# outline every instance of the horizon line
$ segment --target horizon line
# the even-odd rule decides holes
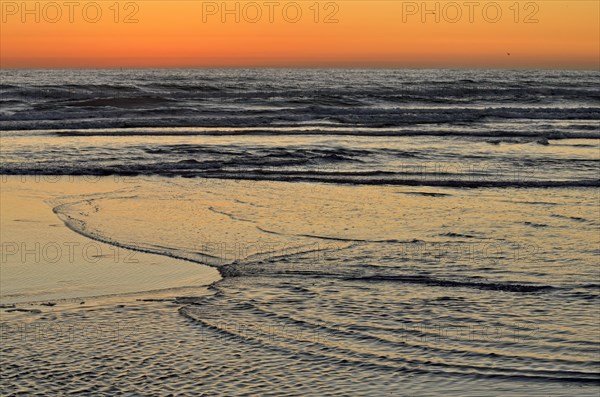
[[[0,70],[165,70],[202,69],[206,70],[223,69],[239,70],[248,69],[279,69],[283,70],[290,69],[334,70],[350,70],[354,69],[359,70],[487,70],[510,71],[543,70],[572,71],[585,71],[600,72],[600,64],[597,68],[587,66],[575,67],[529,66],[522,66],[506,67],[500,66],[494,67],[472,66],[406,66],[380,66],[366,65],[334,66],[298,65],[282,66],[278,65],[252,66],[235,66],[231,65],[211,66],[111,66],[101,66],[97,67],[93,66],[59,66],[37,67],[4,67],[0,65]]]

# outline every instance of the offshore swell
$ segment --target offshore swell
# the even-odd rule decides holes
[[[553,120],[575,120],[580,123],[598,118],[598,72],[554,71],[455,71],[433,70],[260,70],[95,70],[92,84],[87,71],[45,71],[43,78],[35,71],[3,71],[3,129],[99,128],[146,127],[220,127],[309,126],[344,127],[396,127],[414,125],[415,132],[430,133],[425,126],[440,129],[461,125],[468,131],[480,132],[487,126],[478,124],[486,119],[498,121],[496,134],[524,132],[519,120],[540,120],[538,135],[582,132],[595,129],[592,124],[559,126]]]
[[[5,175],[70,175],[134,177],[119,189],[67,196],[51,204],[64,221],[81,234],[113,245],[217,266],[224,279],[211,287],[212,295],[182,299],[178,312],[191,321],[173,330],[168,309],[139,310],[180,340],[172,342],[208,353],[192,356],[184,349],[141,360],[129,370],[140,373],[148,362],[164,376],[150,381],[154,387],[190,388],[192,378],[177,371],[183,363],[199,379],[210,379],[226,394],[277,392],[290,395],[398,393],[403,384],[415,394],[489,395],[491,389],[507,395],[562,395],[575,389],[581,395],[597,395],[599,365],[595,307],[598,303],[597,228],[598,147],[600,111],[597,72],[403,71],[54,71],[46,73],[3,71],[1,172]],[[99,354],[96,347],[80,347],[86,362]],[[56,346],[41,354],[47,363],[67,365],[50,354]],[[224,361],[242,370],[216,372],[205,369],[221,367]],[[30,378],[60,390],[60,382],[41,380],[31,373]],[[295,330],[275,335],[264,330],[279,327]],[[90,184],[107,178],[76,178],[72,180]],[[131,346],[123,346],[122,357],[132,356]]]
[[[600,114],[597,72],[415,71],[321,70],[185,70],[95,71],[93,85],[85,71],[50,71],[32,81],[35,71],[3,71],[0,125],[4,147],[1,153],[3,174],[90,175],[153,175],[261,180],[377,184],[482,187],[595,187],[599,186],[597,148]]]

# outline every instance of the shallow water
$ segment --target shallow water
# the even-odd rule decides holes
[[[548,391],[567,382],[597,390],[599,335],[597,325],[598,290],[596,257],[598,220],[594,213],[598,197],[595,189],[508,189],[466,190],[445,188],[353,187],[273,182],[194,180],[157,178],[119,191],[62,203],[55,209],[63,220],[86,235],[104,241],[114,241],[126,247],[202,262],[219,267],[225,278],[214,287],[215,293],[180,309],[181,314],[223,337],[233,337],[265,352],[280,351],[292,357],[307,356],[360,373],[364,367],[390,377],[398,371],[423,376],[433,381],[438,376],[454,378],[457,383],[495,382],[508,388],[515,382],[533,382]],[[319,378],[328,376],[315,369],[312,376]],[[282,334],[271,336],[279,328]]]

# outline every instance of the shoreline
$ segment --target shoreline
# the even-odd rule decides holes
[[[3,176],[1,181],[3,214],[1,227],[2,235],[2,292],[0,304],[5,305],[92,299],[167,291],[184,287],[207,286],[222,278],[220,273],[215,267],[182,258],[175,258],[102,239],[83,233],[70,225],[55,210],[55,206],[49,204],[60,197],[75,193],[94,194],[121,187],[115,181],[104,179],[95,184],[84,180],[62,181],[20,181],[15,176]]]
[[[558,259],[552,249],[558,232],[563,246],[594,241],[596,220],[588,216],[597,196],[561,189],[542,201],[537,191],[419,189],[384,187],[199,180],[135,177],[130,184],[107,177],[90,181],[76,176],[71,183],[18,184],[2,191],[3,220],[22,230],[19,237],[28,241],[46,229],[56,241],[72,241],[72,237],[117,251],[134,244],[138,256],[158,257],[156,267],[175,270],[165,263],[180,265],[182,270],[211,271],[216,278],[188,286],[89,297],[17,303],[14,309],[1,307],[3,391],[19,386],[22,380],[32,381],[31,394],[37,391],[113,395],[117,393],[198,395],[198,389],[221,395],[282,395],[342,394],[350,389],[352,395],[397,394],[400,389],[411,395],[490,395],[490,389],[508,396],[520,396],[526,387],[532,396],[563,395],[575,386],[579,395],[596,395],[598,385],[593,357],[597,343],[587,303],[598,295],[580,282],[594,267],[583,267],[568,274],[552,264]],[[123,278],[139,287],[144,272],[136,263],[111,266],[93,268],[113,272],[137,265],[133,278]],[[572,334],[564,336],[554,318],[571,319]],[[220,258],[222,266],[198,265],[200,258]],[[24,214],[5,212],[15,197]],[[57,211],[75,223],[57,225]],[[520,284],[561,287],[523,290]],[[579,262],[588,263],[593,257],[580,249]],[[514,285],[518,274],[519,288],[486,288],[497,285]],[[493,223],[481,222],[483,214],[496,214]],[[570,240],[565,232],[576,227],[579,233]],[[449,244],[439,251],[427,244]],[[39,362],[32,370],[21,363]],[[44,202],[53,206],[66,205],[53,212]],[[113,379],[109,387],[98,380]],[[541,300],[546,310],[538,311]]]

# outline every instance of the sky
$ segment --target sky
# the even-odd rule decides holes
[[[238,67],[381,67],[448,68],[527,68],[600,69],[600,0],[488,1],[402,1],[398,0],[282,1],[236,1],[158,0],[122,1],[106,0],[8,1],[0,0],[1,21],[0,38],[0,68]]]

